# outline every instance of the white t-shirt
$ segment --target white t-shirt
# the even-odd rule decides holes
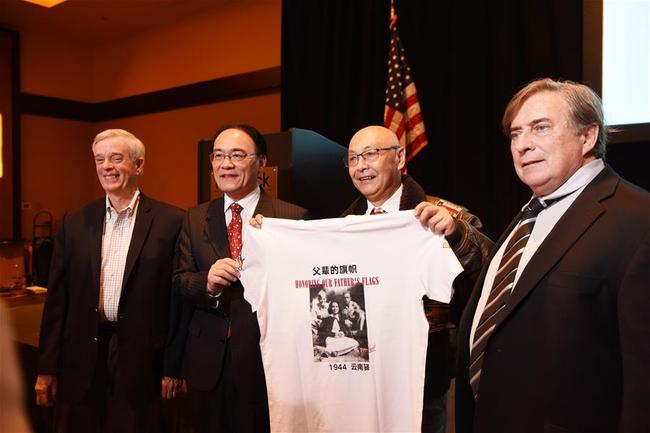
[[[264,218],[262,229],[247,230],[243,241],[241,281],[245,288],[244,296],[257,313],[261,335],[260,341],[268,392],[272,432],[420,432],[428,329],[422,305],[422,296],[448,303],[452,294],[452,282],[462,268],[445,239],[423,228],[411,210],[381,215],[307,221],[298,221]]]

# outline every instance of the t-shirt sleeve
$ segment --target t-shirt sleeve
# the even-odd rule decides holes
[[[244,288],[244,297],[246,301],[250,303],[253,312],[256,312],[260,307],[266,291],[267,281],[267,271],[269,265],[267,261],[269,255],[268,248],[272,247],[268,239],[268,234],[263,229],[258,229],[250,227],[245,230],[243,238],[242,255],[243,262],[240,274],[240,280]]]
[[[422,273],[424,292],[429,299],[445,303],[449,303],[453,294],[453,282],[457,275],[464,270],[443,235],[433,235],[431,241],[427,242],[419,264],[426,271]]]

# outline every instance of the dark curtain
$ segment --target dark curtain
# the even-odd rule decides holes
[[[482,219],[490,236],[496,238],[531,194],[514,174],[507,140],[500,131],[500,119],[509,98],[528,81],[543,76],[581,81],[582,47],[582,0],[480,0],[465,2],[420,0],[395,0],[399,30],[414,77],[430,144],[409,163],[408,172],[432,195],[437,195],[465,206]],[[313,130],[345,145],[356,130],[366,125],[382,123],[385,84],[387,71],[389,0],[283,0],[282,55],[282,128],[300,127]]]

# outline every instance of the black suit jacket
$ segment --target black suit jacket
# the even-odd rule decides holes
[[[97,358],[98,315],[102,235],[106,211],[105,197],[65,216],[56,237],[40,334],[38,373],[58,375],[58,397],[77,402],[87,396],[94,372]],[[150,199],[141,194],[131,241],[127,257],[118,311],[118,343],[120,370],[127,388],[127,395],[132,407],[142,407],[159,394],[166,345],[171,336],[169,331],[170,313],[176,310],[175,296],[171,288],[171,277],[175,243],[181,226],[183,212],[175,207]],[[166,375],[180,376],[178,357],[167,352],[168,360]]]
[[[260,335],[256,317],[249,304],[243,297],[243,288],[239,281],[224,289],[216,309],[207,294],[207,272],[218,259],[230,257],[224,210],[224,198],[221,198],[188,210],[178,242],[174,275],[174,287],[192,309],[185,355],[185,371],[189,385],[196,390],[206,391],[215,389],[223,367],[228,327],[230,322],[232,333],[229,343],[233,361],[234,382],[248,401],[266,401],[267,395],[259,342]],[[262,192],[254,213],[270,217],[293,219],[303,219],[308,215],[304,209],[273,198]]]
[[[498,324],[488,343],[482,368],[478,401],[474,401],[469,384],[468,369],[470,332],[487,267],[483,271],[463,316],[459,333],[456,424],[458,433],[583,432],[650,432],[648,397],[650,390],[650,194],[621,179],[608,165],[604,170],[589,184],[560,219],[528,263],[517,283],[504,320]],[[518,215],[497,244],[502,244],[520,217]]]

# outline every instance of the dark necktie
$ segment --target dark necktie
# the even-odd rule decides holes
[[[375,209],[374,207],[370,213],[370,215],[373,215],[384,214],[387,212],[380,207],[375,207]]]
[[[522,254],[527,243],[539,212],[557,200],[548,201],[544,203],[535,198],[528,205],[522,215],[521,222],[510,239],[505,249],[487,301],[475,332],[474,339],[470,351],[470,382],[474,396],[477,397],[484,352],[491,334],[500,320],[512,291],[516,273]]]
[[[235,260],[239,259],[242,246],[242,223],[241,212],[243,208],[237,203],[232,203],[229,208],[231,209],[232,218],[228,226],[227,231],[231,256]]]

